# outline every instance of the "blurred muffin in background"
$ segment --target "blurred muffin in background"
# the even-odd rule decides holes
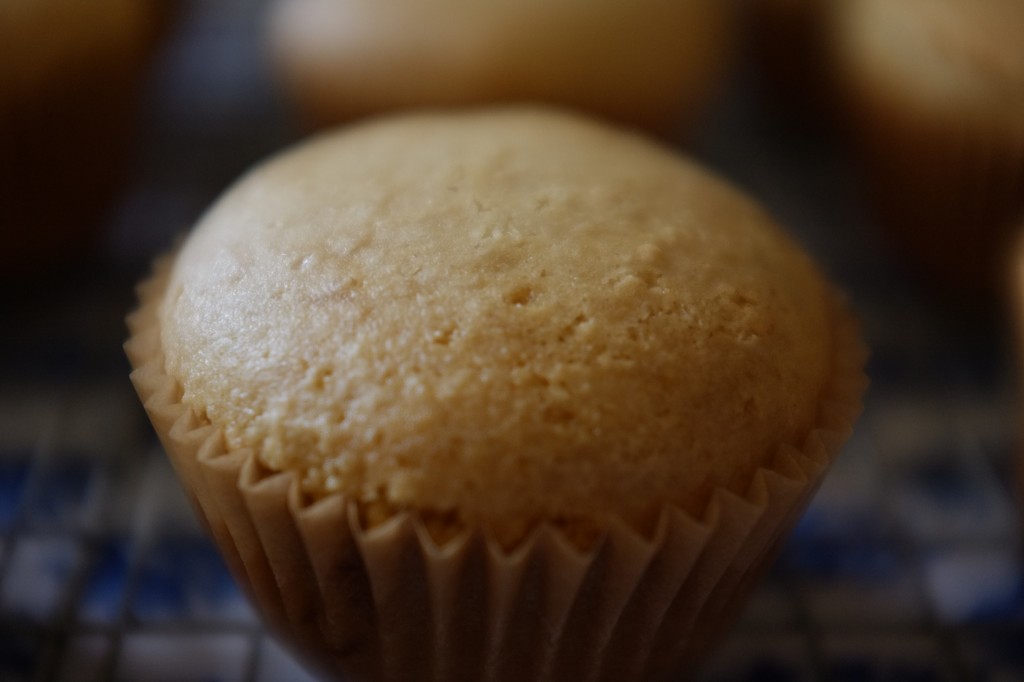
[[[1,0],[0,5],[0,222],[3,232],[0,268],[6,276],[37,272],[69,260],[86,246],[99,227],[120,183],[134,136],[141,87],[148,59],[171,13],[171,3],[165,0]]]
[[[735,26],[733,2],[718,0],[604,0],[549,3],[542,0],[471,2],[464,0],[420,0],[400,2],[369,0],[276,0],[269,17],[269,36],[279,73],[307,125],[328,125],[388,110],[521,101],[556,103],[666,134],[686,130],[713,91],[733,50]]]
[[[995,255],[1005,248],[1010,224],[1024,208],[1024,3],[1016,0],[847,0],[835,4],[830,36],[847,124],[881,223],[895,238],[908,258],[952,294],[970,299],[1003,283]]]

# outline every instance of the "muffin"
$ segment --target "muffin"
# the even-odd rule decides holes
[[[694,165],[637,136],[571,114],[528,108],[409,115],[372,122],[310,141],[256,168],[216,202],[178,252],[141,291],[142,308],[130,319],[132,378],[170,457],[224,553],[269,622],[318,664],[364,679],[655,679],[699,659],[725,627],[814,490],[851,427],[864,384],[862,347],[850,316],[807,257],[751,201]]]
[[[836,4],[831,40],[849,129],[881,224],[891,233],[909,261],[951,293],[971,297],[1002,285],[994,259],[1005,250],[1010,223],[1024,208],[1024,47],[1024,4],[1016,0],[849,0]]]
[[[685,130],[714,89],[731,53],[734,40],[733,4],[722,0],[562,2],[474,2],[447,0],[385,3],[368,0],[276,0],[269,17],[270,44],[283,84],[308,124],[324,125],[397,109],[531,101],[559,104],[664,133]]]
[[[0,2],[0,223],[3,227],[4,248],[0,252],[0,268],[6,275],[40,270],[78,254],[101,225],[122,179],[135,137],[138,106],[145,72],[159,35],[170,19],[171,3],[163,0],[17,0]]]

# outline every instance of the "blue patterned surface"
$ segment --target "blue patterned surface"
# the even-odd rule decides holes
[[[25,482],[28,471],[30,453],[13,452],[0,454],[0,532],[8,530],[12,524],[17,513],[25,490]]]
[[[191,5],[155,76],[145,154],[113,218],[101,256],[52,286],[29,285],[0,300],[0,549],[0,680],[264,682],[313,680],[261,627],[193,516],[126,380],[128,369],[121,351],[123,315],[132,305],[132,286],[155,255],[248,165],[289,139],[291,132],[267,81],[253,16],[224,1]],[[977,323],[950,316],[905,280],[901,269],[871,232],[842,166],[816,145],[795,145],[753,111],[741,89],[697,142],[697,154],[765,202],[848,290],[873,347],[871,392],[857,432],[733,633],[701,675],[705,681],[1024,680],[1024,571],[1020,523],[1010,481],[1015,440],[1014,393],[1007,333],[996,324],[968,336]]]
[[[76,615],[79,622],[91,625],[116,625],[123,610],[127,584],[131,569],[132,545],[130,538],[108,536],[96,543],[91,564],[86,571]]]
[[[204,537],[163,537],[150,548],[141,566],[132,607],[132,616],[141,623],[174,622],[183,620],[232,622],[247,623],[255,618],[235,584],[215,547]]]

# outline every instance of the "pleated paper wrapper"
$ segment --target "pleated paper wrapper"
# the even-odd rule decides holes
[[[363,528],[357,502],[336,494],[316,500],[303,494],[296,475],[266,470],[253,451],[228,449],[220,432],[181,402],[182,388],[165,372],[156,313],[167,270],[166,261],[140,290],[141,308],[128,319],[132,335],[125,347],[134,368],[132,379],[183,485],[234,574],[270,626],[315,670],[355,680],[480,680],[484,681],[664,679],[693,667],[728,629],[747,595],[812,496],[828,466],[850,433],[866,383],[862,370],[866,354],[850,316],[840,313],[834,380],[821,407],[820,425],[807,436],[802,448],[781,447],[770,466],[758,470],[744,496],[717,488],[700,519],[666,506],[653,532],[644,536],[624,523],[611,523],[591,549],[579,550],[556,527],[542,524],[512,550],[503,549],[488,529],[469,527],[439,547],[415,512],[402,512],[373,527]]]

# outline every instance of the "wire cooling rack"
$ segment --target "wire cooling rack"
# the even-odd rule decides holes
[[[219,0],[185,6],[179,27],[154,75],[144,154],[109,226],[102,254],[54,282],[5,292],[0,311],[0,681],[300,682],[311,678],[271,639],[238,590],[212,545],[199,529],[127,380],[122,318],[132,305],[132,288],[150,261],[245,167],[293,138],[288,119],[267,80],[256,6]],[[1015,437],[1013,366],[1006,331],[997,323],[951,316],[918,293],[871,230],[841,161],[814,136],[803,136],[763,115],[740,86],[696,142],[696,154],[765,202],[848,290],[873,348],[866,412],[845,452],[728,641],[701,673],[702,680],[1024,680],[1024,572],[1021,528],[1010,485]]]

